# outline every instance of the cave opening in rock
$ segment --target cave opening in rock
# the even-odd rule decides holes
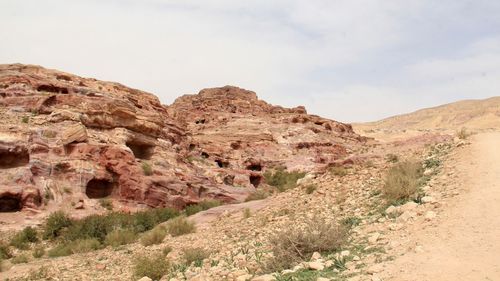
[[[225,168],[229,167],[229,162],[219,159],[216,159],[215,161],[218,167],[221,168]]]
[[[87,183],[86,190],[86,194],[89,198],[93,199],[98,198],[104,198],[110,196],[113,192],[115,188],[115,184],[112,182],[108,180],[104,179],[92,179]]]
[[[13,212],[20,211],[22,208],[21,200],[18,196],[10,195],[2,195],[4,196],[0,196],[0,212]]]
[[[258,171],[262,171],[262,165],[258,163],[253,163],[248,165],[247,166],[247,170]]]
[[[205,152],[202,152],[201,155],[201,157],[207,159],[205,158],[209,158],[209,154]]]
[[[154,151],[154,145],[142,143],[131,141],[127,142],[126,141],[126,146],[129,147],[132,151],[135,157],[140,159],[147,160],[151,159],[152,156]]]
[[[259,186],[262,180],[262,177],[259,175],[253,174],[251,175],[250,175],[249,179],[251,184],[256,188]]]
[[[18,167],[26,165],[29,163],[30,159],[28,152],[29,151],[22,149],[24,150],[19,150],[15,151],[11,150],[0,150],[0,168],[5,169]]]
[[[48,92],[55,93],[68,94],[69,92],[67,88],[55,86],[53,85],[41,85],[37,87],[37,91],[42,92]]]

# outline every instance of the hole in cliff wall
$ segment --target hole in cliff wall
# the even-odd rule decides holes
[[[55,86],[53,85],[41,85],[37,87],[37,91],[42,92],[60,93],[64,94],[68,94],[69,92],[67,88]]]
[[[247,166],[247,170],[258,171],[262,171],[262,165],[258,163],[253,163]]]
[[[234,183],[235,175],[226,175],[223,180],[224,184],[229,185],[231,185],[231,187]]]
[[[27,150],[23,149],[24,150],[13,151],[7,150],[1,151],[0,149],[0,168],[5,169],[18,167],[26,165],[29,163],[30,158],[28,153]]]
[[[249,179],[251,184],[256,188],[259,186],[262,180],[262,177],[259,175],[253,174],[251,175],[250,175]]]
[[[205,152],[202,152],[201,155],[201,157],[207,159],[205,158],[209,158],[209,154]]]
[[[13,212],[20,211],[22,208],[21,200],[18,196],[8,195],[3,195],[5,196],[0,196],[0,212]]]
[[[87,183],[86,190],[86,195],[90,198],[104,198],[110,196],[113,192],[115,185],[114,183],[108,180],[104,179],[92,179]]]
[[[205,124],[206,120],[204,119],[198,119],[200,120],[196,120],[195,123],[198,124]]]
[[[218,159],[216,160],[215,161],[219,168],[225,168],[229,167],[229,162]]]
[[[230,144],[231,148],[235,150],[237,150],[241,148],[241,143],[239,142],[234,142]]]
[[[135,142],[131,141],[133,142],[127,142],[125,145],[131,149],[135,157],[141,159],[148,160],[152,157],[154,150],[154,146],[149,144],[139,143]]]

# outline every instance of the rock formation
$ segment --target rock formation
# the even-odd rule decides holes
[[[267,169],[282,166],[292,170],[311,170],[320,165],[327,165],[349,156],[350,149],[364,140],[354,133],[349,125],[307,114],[303,107],[289,109],[270,105],[257,99],[256,93],[230,86],[203,90],[197,95],[188,95],[178,98],[172,106],[163,106],[155,95],[114,83],[98,81],[36,66],[15,64],[0,66],[0,212],[15,211],[25,208],[40,208],[47,204],[61,205],[110,197],[124,206],[146,205],[151,207],[170,206],[180,208],[212,197],[226,202],[241,201],[264,181],[261,174]]]

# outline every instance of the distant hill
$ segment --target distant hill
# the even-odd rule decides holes
[[[422,109],[411,113],[390,117],[379,121],[373,122],[353,124],[354,129],[359,133],[364,133],[372,131],[395,131],[412,130],[421,131],[425,130],[436,131],[455,131],[464,128],[475,131],[480,130],[500,128],[500,97],[493,97],[488,99],[478,100],[465,100],[439,106],[430,108]]]

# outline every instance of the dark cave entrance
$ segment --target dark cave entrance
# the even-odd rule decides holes
[[[253,163],[247,166],[247,170],[258,171],[262,171],[262,165],[258,163]]]
[[[127,142],[126,141],[126,146],[130,148],[132,151],[135,157],[140,159],[147,160],[151,159],[152,156],[154,151],[154,145],[143,143],[142,143],[131,141]]]
[[[262,176],[254,174],[253,174],[251,175],[250,175],[249,179],[251,184],[256,188],[259,186],[262,180]]]
[[[104,198],[110,196],[113,192],[115,188],[115,184],[112,182],[108,180],[104,179],[92,179],[87,183],[86,190],[86,194],[89,198],[93,199],[100,198]]]
[[[5,196],[0,196],[0,212],[16,212],[21,210],[22,208],[21,200],[18,196],[8,195],[3,195]]]
[[[0,168],[5,169],[18,167],[26,165],[29,163],[30,158],[28,153],[27,150],[18,151],[14,151],[4,150],[5,151],[0,151]]]

